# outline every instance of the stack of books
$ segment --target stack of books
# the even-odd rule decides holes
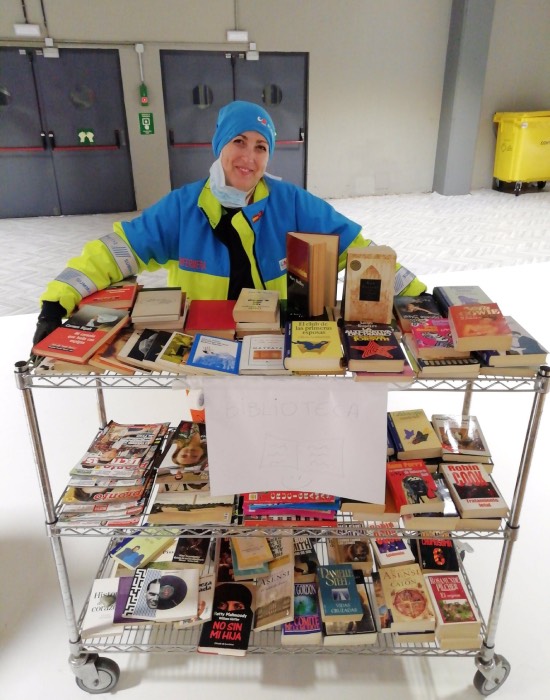
[[[337,513],[340,507],[340,499],[332,495],[314,492],[294,491],[269,491],[265,492],[249,492],[241,495],[239,510],[241,524],[245,526],[270,527],[291,527],[297,525],[308,527],[332,527],[337,525]]]

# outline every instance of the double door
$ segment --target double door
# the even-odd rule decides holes
[[[219,109],[233,100],[245,100],[262,105],[272,116],[277,131],[275,151],[268,164],[267,172],[304,187],[306,180],[307,53],[260,53],[257,60],[247,60],[247,53],[164,50],[160,52],[168,141],[171,184],[173,189],[187,183],[207,177],[214,158],[211,145]]]
[[[74,49],[60,49],[58,58],[45,58],[41,49],[0,48],[0,211],[1,218],[16,217],[83,214],[136,210],[118,51],[114,50]]]

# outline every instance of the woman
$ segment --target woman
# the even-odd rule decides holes
[[[185,185],[171,192],[132,221],[115,223],[113,233],[86,244],[80,257],[71,259],[67,267],[47,288],[41,298],[42,306],[34,339],[35,343],[61,323],[63,316],[71,312],[83,297],[131,275],[147,270],[167,269],[167,285],[181,287],[190,299],[236,299],[242,287],[278,290],[282,299],[286,299],[286,232],[291,231],[339,233],[340,270],[345,266],[345,252],[350,245],[363,246],[368,244],[362,236],[360,226],[336,211],[330,204],[295,185],[269,176],[266,167],[275,147],[275,127],[269,114],[260,105],[236,100],[220,110],[212,143],[215,159],[208,178]],[[398,265],[396,292],[416,296],[426,287],[409,271]]]

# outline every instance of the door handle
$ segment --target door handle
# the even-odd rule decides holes
[[[115,131],[114,129],[115,143],[117,148],[120,149],[121,147],[121,137],[120,132],[117,128]]]
[[[43,150],[47,150],[47,146],[48,144],[46,136],[46,134],[43,130],[42,132],[41,130],[40,135]]]
[[[169,137],[169,144],[172,146],[174,146],[175,141],[174,137],[174,133],[173,130],[170,129],[168,133]]]
[[[305,130],[302,128],[300,128],[299,131],[299,140],[303,142],[305,139]]]
[[[54,131],[49,131],[48,134],[48,138],[50,145],[51,149],[54,150],[56,145],[55,140],[55,136],[53,132]]]

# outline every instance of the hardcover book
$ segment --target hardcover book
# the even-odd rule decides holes
[[[446,481],[452,497],[462,518],[502,518],[508,514],[508,506],[496,486],[492,477],[485,469],[482,463],[441,463],[440,469]]]
[[[359,622],[363,616],[362,602],[356,587],[352,564],[334,564],[332,565],[320,565],[317,571],[321,615],[323,622]]]
[[[405,409],[388,412],[388,430],[395,446],[398,459],[422,459],[436,457],[440,457],[442,453],[441,443],[432,425],[423,409]]]
[[[339,241],[339,234],[308,233],[288,232],[286,237],[287,253],[287,319],[310,319],[322,316],[326,306],[334,306],[336,302],[336,294],[338,267]]]
[[[433,296],[429,293],[425,293],[415,297],[409,296],[394,296],[393,305],[393,309],[397,322],[403,333],[410,332],[412,324],[417,324],[437,318],[442,318],[441,312]]]
[[[148,327],[154,327],[155,321],[174,321],[178,320],[181,314],[182,298],[182,291],[180,287],[152,287],[148,288],[143,288],[138,291],[131,315],[133,323],[143,323],[152,324],[154,325]]]
[[[548,350],[541,345],[534,337],[531,333],[524,328],[511,316],[504,316],[512,335],[512,344],[509,350],[481,350],[477,353],[484,364],[490,367],[537,367],[546,362],[548,353]]]
[[[124,309],[108,308],[87,304],[75,311],[62,324],[33,346],[32,353],[36,355],[65,360],[78,364],[85,364],[99,348],[118,333],[129,321],[129,312]]]
[[[454,345],[459,350],[500,350],[505,351],[510,349],[512,345],[512,333],[500,309],[496,303],[488,303],[484,304],[473,304],[449,307],[448,317]]]
[[[491,452],[476,416],[469,415],[433,414],[431,421],[440,439],[442,447],[442,457],[444,461],[467,461],[487,463],[491,463]]]
[[[341,369],[343,361],[343,353],[337,321],[319,321],[307,320],[305,321],[292,321],[287,324],[284,339],[284,368],[294,371],[313,371],[321,374],[326,373],[337,372]]]
[[[342,304],[342,316],[345,321],[361,321],[391,324],[394,293],[396,257],[395,251],[388,246],[383,245],[379,246],[371,245],[363,248],[348,247],[346,268]]]
[[[445,285],[433,287],[432,294],[442,312],[443,316],[447,316],[449,306],[460,305],[479,303],[491,303],[492,301],[480,287],[475,285]]]
[[[422,632],[435,629],[435,614],[424,578],[418,564],[414,563],[382,568],[380,572],[380,578],[384,597],[392,618],[391,627],[391,632]]]
[[[386,478],[396,504],[399,508],[401,514],[412,513],[443,512],[444,504],[437,491],[437,487],[433,478],[422,459],[409,459],[411,460],[392,461],[386,463]]]
[[[235,322],[251,322],[255,323],[264,322],[277,322],[279,315],[279,292],[275,290],[271,290],[244,288],[241,291],[232,311],[232,315]]]
[[[391,325],[378,323],[344,322],[342,330],[342,338],[346,363],[350,371],[389,372],[393,371],[398,372],[403,371],[405,364],[405,355],[393,331]]]
[[[235,300],[209,300],[193,299],[190,303],[184,328],[185,333],[195,336],[200,334],[233,340],[235,336],[236,323],[233,317],[233,312],[236,302]]]
[[[256,375],[268,375],[291,374],[290,370],[285,369],[284,364],[284,339],[283,335],[279,333],[270,335],[266,334],[258,335],[247,335],[242,340],[239,370],[239,374]]]
[[[206,335],[200,333],[195,336],[186,364],[187,369],[198,373],[220,375],[238,375],[241,350],[241,342],[234,340]]]
[[[322,643],[322,625],[318,597],[318,586],[316,580],[310,581],[294,581],[294,615],[293,620],[283,624],[281,630],[281,644],[286,645],[317,645]]]
[[[459,638],[473,637],[476,641],[481,631],[481,620],[460,570],[453,572],[425,573],[425,579],[436,617],[436,639]]]

